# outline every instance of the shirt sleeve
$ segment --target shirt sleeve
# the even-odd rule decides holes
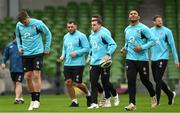
[[[84,54],[84,53],[88,53],[90,48],[88,40],[86,36],[85,35],[81,35],[81,37],[79,39],[80,42],[82,47],[81,49],[75,51],[78,56],[80,56]]]
[[[88,59],[91,59],[92,53],[92,48],[91,50],[92,46],[90,42],[90,36],[89,38],[89,46],[90,48],[88,54]]]
[[[148,42],[142,45],[141,46],[142,50],[148,49],[149,48],[153,46],[154,44],[155,46],[155,39],[153,38],[153,34],[151,32],[149,28],[146,28],[142,30],[143,35],[146,37],[147,41]]]
[[[16,37],[18,48],[22,48],[22,42],[21,35],[19,30],[19,26],[17,24],[16,28],[16,32],[15,30],[16,34],[15,32],[16,36]]]
[[[2,64],[6,64],[6,62],[9,58],[9,50],[7,46],[4,50],[2,57]]]
[[[125,48],[126,51],[127,49],[127,45],[128,45],[126,41],[125,44],[123,48]]]
[[[172,52],[173,57],[175,62],[178,62],[179,61],[176,49],[174,40],[172,32],[169,30],[167,33],[168,42]]]
[[[65,49],[64,38],[63,39],[63,43],[62,52],[61,56],[65,57]]]
[[[107,54],[109,54],[111,57],[117,47],[117,45],[111,36],[107,34],[104,34],[102,38],[104,38],[108,45],[108,49]]]
[[[52,35],[48,27],[41,21],[40,24],[39,30],[45,34],[46,38],[45,47],[45,51],[50,51],[50,47],[51,43]]]
[[[128,44],[126,38],[125,39],[126,35],[126,28],[124,31],[125,36],[124,35],[125,41],[124,47],[126,51],[127,50],[127,46]]]

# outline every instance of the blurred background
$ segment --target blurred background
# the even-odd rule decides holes
[[[82,32],[89,36],[91,30],[90,23],[90,19],[92,15],[101,15],[103,18],[103,25],[111,31],[112,35],[118,46],[115,53],[113,57],[113,64],[111,70],[111,80],[114,85],[119,93],[126,93],[127,85],[126,75],[125,70],[125,58],[121,56],[120,52],[120,48],[124,47],[124,30],[128,23],[127,19],[129,11],[132,9],[136,9],[140,12],[141,19],[140,21],[150,27],[152,27],[152,17],[157,14],[162,15],[164,19],[164,24],[168,27],[173,31],[174,38],[178,54],[180,57],[180,0],[0,0],[0,61],[2,58],[2,54],[3,50],[10,41],[13,33],[17,22],[16,17],[18,13],[21,9],[25,9],[29,12],[30,17],[39,19],[43,21],[49,28],[52,33],[52,43],[50,55],[46,56],[44,59],[44,65],[42,79],[43,83],[42,88],[42,92],[46,93],[59,94],[66,93],[65,89],[64,84],[63,68],[61,63],[57,63],[56,60],[60,55],[61,51],[63,36],[67,32],[66,27],[66,23],[68,19],[73,18],[78,22],[78,29]],[[180,70],[175,68],[173,59],[171,54],[168,64],[164,79],[168,83],[170,88],[180,94]],[[4,70],[0,69],[0,95],[9,94],[13,94],[14,87],[12,82],[10,76],[8,68]],[[83,79],[85,83],[89,85],[89,67],[87,64],[84,74]],[[137,92],[147,92],[146,90],[138,78],[137,85]],[[23,82],[24,93],[27,93],[25,79]],[[152,78],[151,76],[151,81],[153,81]]]

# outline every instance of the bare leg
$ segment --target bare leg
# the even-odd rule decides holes
[[[77,83],[79,84],[75,84],[75,86],[82,90],[87,96],[89,92],[87,86],[83,83]]]
[[[65,83],[67,87],[68,92],[70,96],[71,100],[76,99],[74,87],[73,89],[73,83],[71,79],[69,79],[65,81]]]
[[[84,83],[80,83],[76,84],[76,86],[77,87],[83,91],[86,95],[87,102],[86,103],[88,107],[91,105],[91,100],[90,93],[87,87]]]
[[[15,85],[15,92],[16,98],[22,98],[22,84],[20,82],[16,82]]]
[[[30,72],[25,72],[25,78],[27,82],[27,85],[29,92],[34,92],[34,87],[32,79],[33,73],[32,71],[28,71]]]
[[[35,70],[33,71],[34,77],[34,92],[40,92],[41,90],[41,71],[37,70]]]

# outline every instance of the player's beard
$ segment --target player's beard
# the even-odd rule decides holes
[[[137,18],[129,18],[128,20],[133,23],[139,22],[137,21],[140,19]]]
[[[92,32],[96,32],[100,29],[96,28],[91,29],[94,31]]]
[[[162,27],[162,25],[156,25],[157,29],[158,28]]]

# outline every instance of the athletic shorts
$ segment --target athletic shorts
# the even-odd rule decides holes
[[[43,54],[36,54],[38,55],[24,56],[22,58],[23,62],[24,72],[26,72],[36,70],[41,70],[43,66]]]
[[[84,66],[64,66],[64,73],[65,81],[69,79],[70,79],[74,82],[78,83],[82,83],[82,79],[84,68]]]
[[[24,73],[22,72],[11,72],[11,78],[13,82],[22,82],[24,77]]]

